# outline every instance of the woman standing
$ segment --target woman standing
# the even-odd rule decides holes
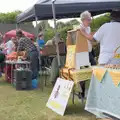
[[[91,17],[91,13],[87,11],[86,11],[82,13],[81,13],[80,17],[82,22],[81,21],[80,28],[81,32],[82,30],[82,34],[84,32],[89,35],[90,33],[91,35],[91,30],[90,25],[92,21]],[[91,64],[92,65],[96,65],[96,63],[94,59],[94,56],[92,52],[93,52],[92,49],[92,42],[89,40],[87,40],[88,44],[89,60]]]
[[[81,20],[80,29],[84,36],[84,33],[88,35],[91,34],[91,30],[90,25],[92,21],[91,17],[91,13],[87,11],[86,11],[82,13],[81,14],[80,16]],[[89,40],[87,40],[88,44],[89,59],[89,60],[91,64],[92,65],[96,65],[96,61],[95,63],[92,47],[92,42]],[[85,82],[83,81],[84,82],[80,82],[80,85],[82,89],[82,90],[81,94],[83,99],[85,96]]]

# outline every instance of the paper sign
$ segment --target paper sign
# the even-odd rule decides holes
[[[68,102],[68,100],[70,96],[70,94],[72,90],[74,83],[73,81],[66,80],[59,78],[58,78],[52,92],[50,97],[48,101],[46,106],[51,109],[55,112],[63,116]]]

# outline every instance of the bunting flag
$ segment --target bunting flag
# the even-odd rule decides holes
[[[102,82],[103,78],[106,73],[107,70],[103,68],[93,68],[93,73],[97,80],[100,80],[98,81]]]
[[[116,86],[117,88],[120,83],[120,71],[112,71],[114,70],[110,71],[109,69],[110,76],[112,77],[112,80],[115,86]]]

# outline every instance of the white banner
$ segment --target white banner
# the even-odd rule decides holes
[[[59,78],[58,78],[52,92],[50,97],[48,101],[46,106],[51,109],[55,112],[63,116],[68,102],[68,100],[70,96],[74,83],[73,81],[66,80]]]

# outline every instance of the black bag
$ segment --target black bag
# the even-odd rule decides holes
[[[15,78],[16,90],[31,90],[32,88],[32,74],[31,70],[25,69],[21,70],[15,70]]]

